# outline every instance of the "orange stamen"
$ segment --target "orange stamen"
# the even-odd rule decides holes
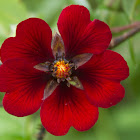
[[[70,67],[68,63],[64,63],[66,62],[64,60],[60,60],[54,64],[54,71],[56,75],[57,78],[67,78],[65,77],[69,76]]]

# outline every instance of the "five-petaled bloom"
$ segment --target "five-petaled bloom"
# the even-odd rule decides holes
[[[107,49],[111,40],[112,35],[108,25],[101,21],[94,19],[96,20],[91,21],[89,11],[84,6],[72,5],[65,8],[60,15],[57,25],[60,35],[56,33],[52,38],[52,33],[50,28],[46,22],[37,18],[30,18],[18,24],[16,33],[16,37],[11,37],[5,40],[1,49],[1,58],[2,64],[0,68],[0,92],[6,92],[3,101],[4,110],[11,114],[20,117],[32,114],[38,110],[41,106],[40,116],[43,125],[47,131],[55,135],[65,135],[71,126],[72,126],[79,131],[84,131],[89,129],[94,125],[98,118],[98,107],[107,108],[117,104],[117,103],[121,101],[124,96],[125,91],[120,82],[128,77],[129,71],[127,64],[123,57],[117,53]]]

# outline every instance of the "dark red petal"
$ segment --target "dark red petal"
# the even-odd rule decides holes
[[[89,80],[85,82],[83,79],[83,82],[84,88],[86,91],[87,95],[89,99],[89,101],[91,101],[94,105],[98,107],[107,108],[117,104],[118,103],[124,98],[125,92],[124,88],[123,87],[120,83],[112,81],[107,80],[102,78],[97,78],[94,80]],[[87,79],[89,78],[88,76]]]
[[[90,20],[90,15],[88,9],[87,10],[84,6],[76,5],[72,5],[70,6],[69,6],[64,9],[63,10],[60,15],[57,23],[59,31],[63,39],[65,46],[66,55],[70,55],[75,56],[76,54],[74,52],[75,47],[79,41],[84,31],[87,26],[91,21]],[[81,47],[80,45],[79,47]],[[70,56],[66,56],[68,57]],[[71,54],[72,53],[74,54]]]
[[[89,103],[85,95],[84,91],[76,88],[72,86],[70,88],[65,85],[60,85],[54,92],[53,94],[46,99],[42,105],[41,110],[41,119],[42,123],[48,132],[49,132],[54,135],[60,136],[61,135],[65,135],[68,131],[71,126],[72,126],[79,131],[84,131],[89,129],[94,125],[98,118],[98,108]]]
[[[97,54],[103,52],[108,46],[110,42],[112,37],[111,32],[107,24],[98,20],[94,20],[93,23],[90,19],[90,15],[88,9],[87,9],[83,6],[76,5],[72,5],[65,8],[60,15],[58,22],[58,28],[61,35],[64,41],[66,53],[66,57],[68,57],[70,58],[78,54],[85,53],[90,53]]]
[[[82,66],[77,70],[79,78],[80,79],[89,98],[93,103],[95,105],[101,107],[109,107],[116,104],[120,101],[121,101],[124,96],[125,90],[124,92],[124,88],[120,85],[120,81],[125,79],[128,77],[129,73],[129,69],[126,62],[121,55],[115,52],[108,50],[103,53],[99,55],[94,55],[86,64]]]
[[[10,59],[5,62],[4,63],[0,68],[0,91],[7,92],[3,100],[3,104],[6,111],[16,116],[25,116],[33,113],[37,111],[39,108],[42,102],[44,91],[45,86],[48,78],[46,74],[46,73],[38,71],[32,67],[31,67],[30,63],[24,62],[23,60],[15,59],[14,60]]]
[[[46,22],[40,19],[36,18],[30,18],[18,24],[17,28],[16,37],[12,37],[7,39],[2,45],[1,52],[1,58],[2,62],[12,58],[22,58],[26,59],[31,62],[34,62],[35,64],[39,63],[43,61],[44,62],[48,60],[53,58],[51,47],[52,33],[50,28]]]
[[[30,86],[26,87],[26,85],[24,89],[23,88],[19,88],[19,89],[15,91],[10,93],[6,93],[3,99],[3,105],[5,110],[9,113],[16,116],[21,117],[29,115],[34,113],[39,109],[42,102],[43,94],[44,90],[44,86],[36,88],[37,87],[32,88],[34,87],[28,87]]]
[[[98,54],[106,50],[108,47],[110,43],[112,36],[109,26],[103,22],[99,20],[96,19],[92,21],[87,27],[84,32],[80,42],[80,43],[77,45],[81,47],[79,47],[79,52],[77,49],[77,53],[82,54],[80,53],[86,52],[96,54]]]
[[[123,57],[119,54],[115,52],[110,50],[106,50],[104,53],[97,55],[93,55],[93,57],[85,64],[78,68],[81,72],[85,72],[85,74],[87,74],[86,72],[91,73],[93,75],[91,76],[106,78],[111,80],[115,80],[119,81],[123,80],[127,78],[129,74],[129,69],[126,62]]]
[[[34,69],[30,63],[20,59],[10,59],[3,63],[0,68],[0,91],[3,92],[11,92],[17,89],[18,88],[25,88],[25,86],[32,86],[33,88],[37,86],[37,85],[40,86],[45,82],[46,84],[46,80],[48,80],[47,74],[44,72]]]

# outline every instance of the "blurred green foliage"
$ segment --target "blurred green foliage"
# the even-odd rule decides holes
[[[130,74],[129,78],[122,83],[126,90],[126,95],[122,102],[115,106],[108,109],[100,109],[100,113],[98,121],[93,128],[85,132],[79,132],[72,128],[66,136],[58,137],[52,135],[48,133],[47,134],[44,140],[95,140],[139,140],[140,138],[140,54],[140,46],[139,48],[140,40],[140,34],[137,34],[114,49],[114,51],[118,52],[124,57],[128,64],[130,69]],[[140,21],[140,0],[77,0],[0,0],[0,46],[6,38],[14,35],[16,25],[23,20],[30,17],[38,17],[43,19],[49,24],[53,31],[57,29],[57,21],[60,13],[65,6],[72,4],[80,4],[86,6],[89,10],[91,14],[91,21],[95,18],[102,20],[107,23],[110,27],[121,26],[126,25],[134,21]],[[33,115],[27,117],[21,118],[17,118],[5,112],[1,106],[0,108],[0,140],[35,140],[38,129],[40,123],[39,112]],[[4,93],[0,95],[0,102],[2,100]],[[113,36],[120,35],[118,34],[113,34]]]

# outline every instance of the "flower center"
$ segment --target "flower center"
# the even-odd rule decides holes
[[[63,60],[59,60],[55,62],[53,68],[53,76],[55,76],[55,77],[60,79],[63,78],[65,79],[66,78],[70,75],[70,71],[71,67],[70,68],[69,63]]]
[[[75,74],[77,73],[73,72],[79,67],[86,63],[86,62],[90,60],[90,59],[93,55],[94,54],[86,53],[80,54],[75,56],[68,61],[65,58],[65,49],[63,40],[60,35],[56,33],[54,37],[53,38],[51,45],[52,50],[54,58],[55,58],[54,62],[51,62],[47,61],[43,63],[38,64],[33,67],[36,69],[45,72],[48,74],[51,74],[53,77],[47,84],[44,91],[44,100],[53,93],[53,92],[59,84],[60,82],[64,82],[62,83],[65,84],[69,87],[71,85],[82,90],[84,89],[82,84],[78,78]]]

